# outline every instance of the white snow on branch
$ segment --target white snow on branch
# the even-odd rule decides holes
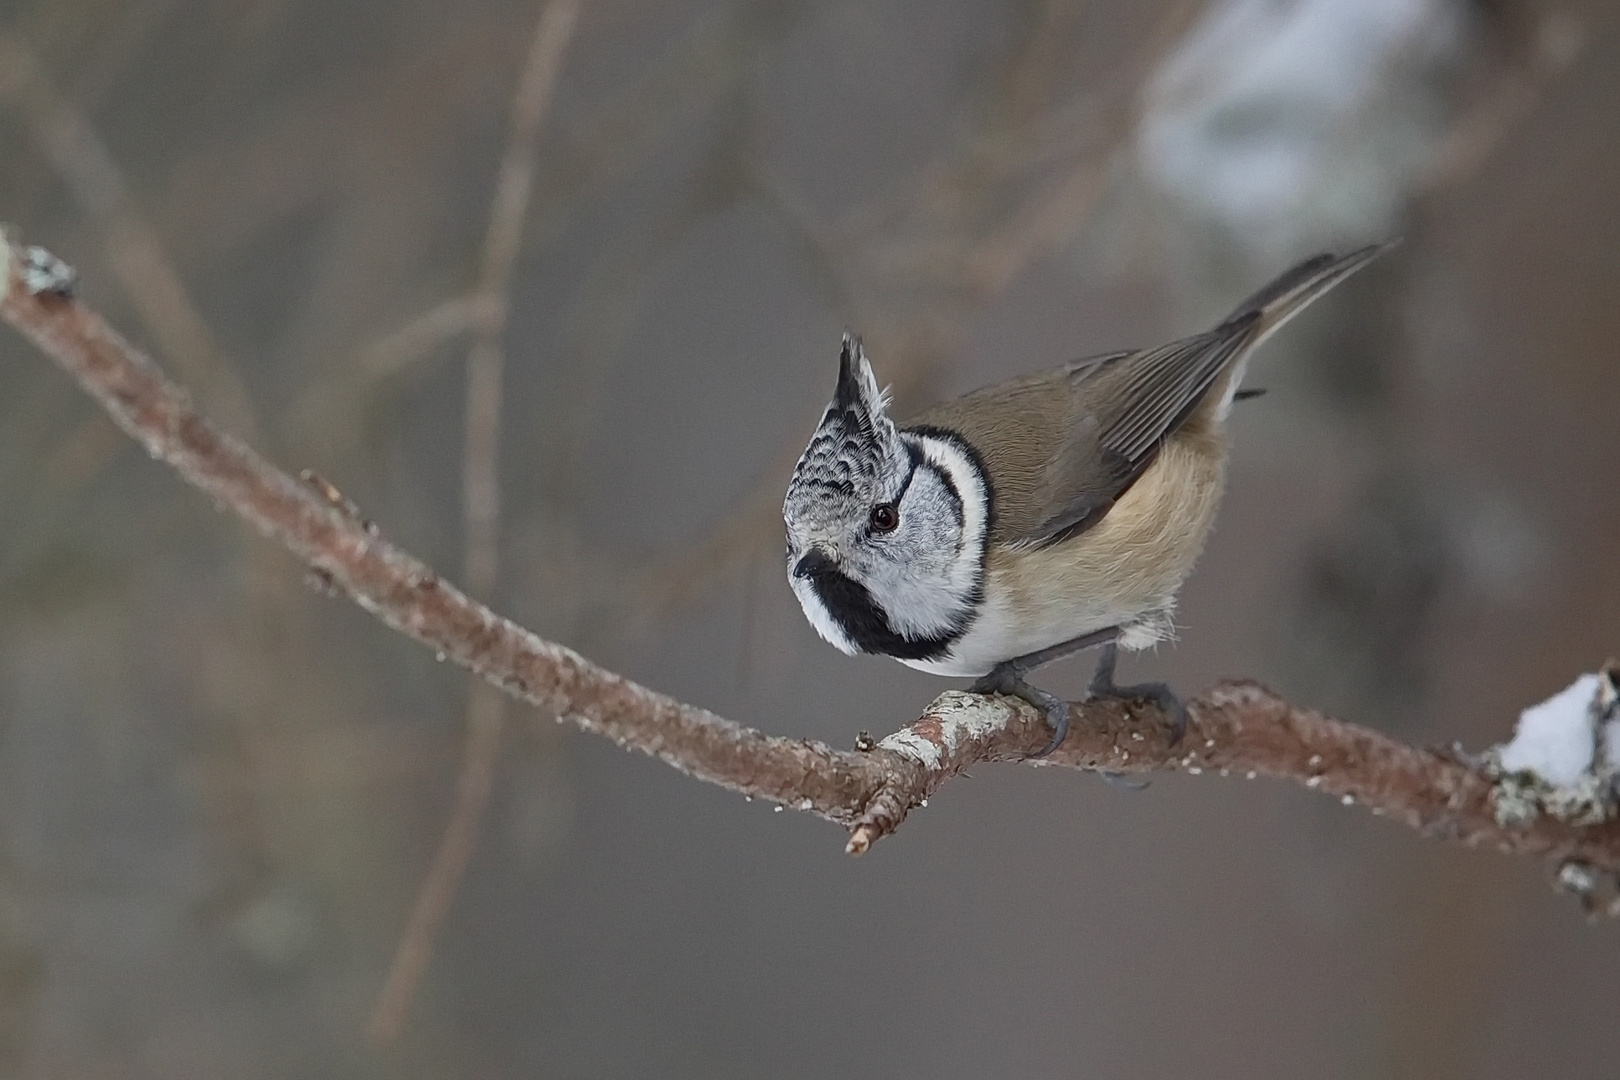
[[[1616,808],[1615,775],[1620,772],[1620,710],[1617,705],[1619,671],[1612,665],[1600,673],[1580,675],[1569,687],[1540,703],[1522,711],[1512,740],[1491,750],[1487,763],[1499,775],[1496,806],[1499,820],[1527,820],[1543,810],[1565,820],[1597,821],[1608,817]]]
[[[1552,785],[1565,786],[1575,783],[1583,774],[1593,769],[1600,742],[1596,725],[1601,691],[1606,681],[1598,674],[1583,674],[1564,690],[1539,704],[1522,711],[1513,739],[1499,750],[1499,761],[1504,770],[1510,772],[1533,772]]]

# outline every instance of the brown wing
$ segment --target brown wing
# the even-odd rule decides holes
[[[1231,365],[1310,302],[1393,245],[1383,243],[1338,256],[1322,254],[1297,265],[1248,298],[1218,328],[1157,349],[1098,356],[980,390],[928,411],[911,425],[956,431],[978,450],[996,492],[992,538],[1001,543],[1045,545],[1076,535],[1100,521],[1152,462],[1164,440],[1185,424]]]
[[[1117,353],[1090,358],[978,391],[928,411],[907,426],[955,431],[979,451],[996,494],[992,538],[1001,543],[1041,545],[1057,542],[1096,524],[1151,463],[1164,438],[1183,423],[1251,338],[1257,318],[1251,316],[1231,321],[1216,330],[1148,351]]]

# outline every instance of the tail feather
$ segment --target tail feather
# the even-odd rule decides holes
[[[1269,336],[1321,295],[1397,244],[1398,239],[1362,248],[1341,256],[1325,253],[1308,259],[1285,272],[1240,304],[1226,320],[1227,324],[1259,314],[1252,332],[1251,348]]]
[[[1285,272],[1241,303],[1223,323],[1221,328],[1242,335],[1244,339],[1230,366],[1214,384],[1216,390],[1207,400],[1211,401],[1213,419],[1221,422],[1228,417],[1233,403],[1244,395],[1240,388],[1250,355],[1257,346],[1313,301],[1399,242],[1392,240],[1362,248],[1341,256],[1325,253],[1308,259]]]

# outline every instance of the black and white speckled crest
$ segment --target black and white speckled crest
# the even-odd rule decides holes
[[[833,399],[797,465],[784,501],[784,515],[790,527],[800,526],[813,530],[831,525],[849,515],[852,506],[864,508],[893,494],[882,489],[910,471],[910,454],[886,411],[886,402],[859,340],[846,334],[843,343],[838,380]]]

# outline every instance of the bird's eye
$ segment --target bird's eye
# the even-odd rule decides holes
[[[893,531],[899,525],[899,516],[897,508],[892,503],[884,503],[876,506],[871,510],[869,518],[871,527],[876,531],[885,533]]]

